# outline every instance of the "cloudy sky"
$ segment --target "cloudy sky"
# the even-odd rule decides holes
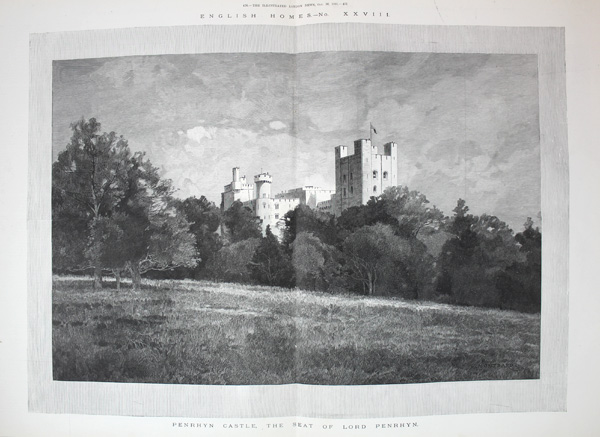
[[[399,143],[399,183],[423,193],[449,216],[458,198],[465,198],[472,212],[494,214],[519,231],[527,216],[537,217],[540,210],[540,160],[538,106],[537,56],[529,55],[442,54],[371,52],[320,52],[295,55],[270,53],[151,56],[55,61],[53,80],[53,145],[54,159],[70,140],[70,124],[82,117],[98,119],[104,131],[113,131],[125,137],[134,151],[144,151],[166,178],[172,179],[180,197],[204,195],[219,205],[221,188],[231,181],[231,168],[238,165],[249,178],[263,170],[274,175],[273,193],[308,184],[334,189],[334,147],[341,144],[350,145],[355,139],[368,138],[370,121],[378,129],[372,140],[378,147],[391,140]]]

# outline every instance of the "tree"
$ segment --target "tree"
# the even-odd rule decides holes
[[[60,153],[52,168],[53,244],[58,255],[56,268],[66,261],[71,268],[94,268],[94,287],[101,287],[102,268],[99,250],[90,250],[98,245],[99,234],[94,229],[104,226],[96,222],[102,217],[109,217],[125,194],[131,156],[126,141],[114,133],[100,133],[100,124],[93,118],[86,122],[82,119],[71,125],[73,134],[66,150]],[[71,259],[66,259],[59,254],[72,252]]]
[[[197,261],[194,236],[189,233],[189,224],[183,215],[178,213],[176,206],[177,202],[173,199],[170,181],[161,179],[158,171],[142,153],[136,153],[131,157],[127,175],[127,187],[111,218],[122,230],[121,238],[114,242],[113,251],[120,252],[119,259],[126,260],[122,268],[128,268],[135,291],[141,287],[141,275],[150,270],[171,270],[178,267],[194,267]]]
[[[370,226],[376,223],[386,224],[394,226],[398,223],[394,218],[389,215],[387,209],[386,202],[379,197],[371,197],[366,205],[353,206],[343,211],[337,221],[339,238],[343,240],[351,233],[365,226]]]
[[[396,236],[391,226],[379,223],[373,225],[360,228],[348,236],[343,243],[344,254],[349,264],[351,275],[355,280],[362,284],[364,294],[371,295],[378,294],[378,285],[394,267],[394,260],[406,258],[410,255],[410,245],[406,239]]]
[[[296,280],[296,285],[301,288],[309,290],[314,290],[318,289],[318,283],[323,273],[323,269],[326,259],[325,249],[321,240],[310,233],[300,232],[293,241],[292,252],[292,262],[294,269]]]
[[[227,229],[230,242],[232,243],[251,238],[262,238],[262,233],[259,219],[255,216],[250,209],[246,207],[239,200],[235,200],[229,209],[224,212],[223,219],[223,223]]]
[[[116,280],[116,286],[118,290],[120,289],[122,272],[127,264],[127,251],[123,249],[124,228],[126,224],[126,216],[115,212],[111,217],[101,216],[91,222],[91,230],[90,243],[84,253],[86,258],[92,260],[97,260],[103,269],[107,269],[111,270]]]
[[[223,245],[222,239],[218,234],[219,227],[221,223],[221,215],[220,210],[214,203],[209,201],[204,195],[199,198],[190,197],[182,201],[176,201],[176,209],[182,214],[190,224],[189,231],[194,235],[197,254],[199,261],[195,271],[195,277],[203,276],[203,271],[211,260],[214,258]]]
[[[78,208],[73,208],[72,202],[67,198],[58,190],[53,187],[52,192],[52,264],[53,270],[58,272],[65,271],[71,271],[75,268],[85,269],[92,267],[85,256],[85,252],[88,241],[90,218],[87,212]]]
[[[301,233],[311,233],[326,244],[335,244],[336,238],[336,231],[333,215],[313,209],[306,205],[299,205],[294,209],[287,212],[284,217],[285,226],[283,230],[282,241],[283,246],[289,251],[297,235]]]
[[[251,238],[227,245],[222,247],[206,265],[206,275],[213,280],[243,283],[251,282],[252,276],[249,267],[255,252],[261,241],[259,238]]]
[[[520,261],[515,262],[498,275],[497,285],[501,292],[501,308],[530,312],[540,312],[541,308],[541,261],[542,235],[538,228],[533,227],[533,221],[528,217],[522,232],[516,235],[515,239],[520,246],[519,251],[522,256]]]
[[[249,266],[253,278],[259,283],[273,286],[294,287],[294,271],[289,256],[284,252],[283,248],[271,231],[270,226],[267,226],[265,234],[255,252]]]
[[[497,287],[497,276],[501,271],[515,262],[520,258],[517,242],[514,237],[513,232],[506,223],[494,216],[484,214],[480,217],[469,214],[469,210],[464,200],[459,199],[454,210],[455,214],[448,226],[448,230],[453,236],[443,245],[440,257],[441,274],[438,280],[438,291],[443,294],[450,295],[455,302],[460,304],[481,306],[496,307],[500,306],[500,292]]]
[[[388,216],[395,219],[395,224],[398,234],[403,236],[416,238],[422,229],[427,228],[438,230],[445,221],[445,216],[437,207],[430,205],[425,195],[422,194],[417,191],[410,191],[406,186],[395,186],[386,189],[380,197]]]
[[[53,234],[53,244],[58,245],[58,253],[69,234],[69,224],[75,225],[77,232],[74,236],[78,238],[86,237],[86,242],[79,241],[70,245],[84,250],[77,251],[82,255],[79,261],[70,267],[93,267],[95,288],[101,286],[102,269],[111,269],[119,279],[120,273],[126,267],[130,272],[135,289],[139,288],[143,272],[149,269],[169,269],[179,265],[193,266],[196,262],[193,236],[188,233],[189,224],[174,208],[170,180],[161,180],[157,169],[140,153],[131,154],[126,140],[113,132],[100,134],[100,124],[93,118],[87,122],[83,119],[72,125],[73,135],[65,151],[61,152],[53,166],[53,218],[57,220],[56,239]],[[85,222],[86,232],[82,231]]]
[[[291,259],[295,274],[296,286],[303,289],[325,291],[332,293],[340,292],[347,293],[354,285],[344,266],[345,259],[343,253],[333,245],[325,244],[322,240],[311,233],[305,232],[299,232],[291,245],[292,253]]]

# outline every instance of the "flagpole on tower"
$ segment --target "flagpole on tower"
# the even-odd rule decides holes
[[[375,132],[373,133],[377,134],[376,128],[373,126],[371,122],[370,123],[370,134],[369,139],[371,143],[372,146],[372,133]]]

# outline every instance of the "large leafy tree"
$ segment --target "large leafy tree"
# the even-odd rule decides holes
[[[204,275],[212,280],[245,283],[251,282],[252,276],[249,267],[257,247],[261,243],[261,239],[257,238],[251,238],[227,245],[222,247],[211,260],[208,261]]]
[[[373,225],[360,228],[348,236],[343,243],[344,254],[347,260],[351,275],[362,287],[364,294],[370,295],[379,294],[380,284],[394,272],[397,262],[408,258],[411,254],[411,248],[408,240],[397,236],[391,226],[379,223]]]
[[[341,262],[343,255],[338,249],[331,245],[324,243],[321,239],[309,232],[299,232],[296,236],[291,246],[291,259],[294,269],[297,287],[312,290],[331,291],[340,287],[344,289],[345,284]]]
[[[142,273],[149,268],[164,269],[183,264],[192,265],[196,262],[192,236],[188,232],[189,224],[174,208],[170,181],[161,179],[157,169],[140,153],[131,154],[126,139],[113,133],[101,133],[101,125],[93,118],[87,121],[82,119],[72,125],[73,135],[65,150],[61,152],[53,166],[53,252],[57,255],[55,268],[94,268],[95,287],[101,287],[102,269],[110,269],[119,273],[126,268],[130,271],[135,288],[139,287]]]
[[[290,251],[293,243],[299,233],[310,233],[320,239],[323,243],[333,245],[336,241],[336,228],[334,222],[334,216],[330,214],[313,209],[306,205],[299,205],[294,209],[289,211],[285,214],[284,219],[285,226],[283,232],[282,243],[287,250]]]
[[[394,226],[398,223],[394,218],[390,216],[387,210],[387,203],[379,197],[371,197],[366,205],[354,206],[343,211],[337,221],[338,231],[338,238],[343,240],[349,235],[360,228],[378,223]]]
[[[218,233],[219,227],[221,223],[221,213],[219,208],[212,202],[208,200],[204,195],[199,198],[190,197],[182,201],[177,201],[176,205],[177,209],[181,212],[190,224],[189,231],[194,235],[197,253],[199,259],[195,274],[197,277],[205,275],[203,271],[206,267],[216,255],[223,245],[222,239]]]
[[[481,216],[475,216],[469,213],[469,209],[463,199],[459,199],[454,210],[455,215],[448,226],[448,230],[452,236],[443,246],[440,256],[440,262],[441,274],[438,281],[438,292],[450,295],[455,302],[460,304],[496,307],[500,305],[500,293],[496,285],[496,278],[503,269],[518,261],[523,256],[519,254],[519,246],[514,237],[513,232],[507,224],[496,217],[485,214]]]
[[[224,232],[226,238],[232,243],[251,238],[258,238],[262,237],[260,221],[252,212],[249,208],[245,207],[238,199],[223,213],[223,223],[225,227]]]
[[[128,187],[127,182],[131,156],[126,140],[113,133],[100,133],[100,124],[93,118],[88,121],[82,119],[71,125],[73,134],[69,143],[64,151],[60,153],[52,168],[53,248],[55,259],[55,268],[94,267],[95,286],[100,286],[102,269],[99,228],[106,226],[101,217],[109,217],[125,195]]]
[[[438,230],[445,221],[445,216],[441,211],[427,200],[426,196],[417,191],[411,191],[405,186],[395,186],[386,189],[380,197],[380,201],[384,203],[385,213],[396,221],[395,226],[399,235],[416,238],[423,229],[431,229]]]

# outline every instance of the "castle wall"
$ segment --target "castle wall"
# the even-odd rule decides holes
[[[264,235],[266,231],[267,226],[270,226],[273,234],[278,237],[280,236],[285,224],[283,220],[286,213],[300,204],[300,200],[297,198],[288,199],[278,198],[256,198],[247,203],[250,208],[261,221],[261,228]]]
[[[224,191],[222,194],[221,208],[225,210],[229,209],[234,202],[238,200],[242,202],[246,202],[254,198],[254,189],[253,185],[249,184],[241,183],[236,184],[237,188],[235,188],[230,184],[224,187]]]
[[[331,199],[331,195],[336,192],[333,190],[328,190],[313,186],[304,186],[304,187],[292,189],[275,195],[275,198],[292,199],[300,199],[300,204],[308,206],[312,208],[316,208],[319,202],[326,201]]]
[[[323,212],[332,213],[334,212],[334,207],[335,197],[333,194],[330,199],[317,203],[316,209]]]

